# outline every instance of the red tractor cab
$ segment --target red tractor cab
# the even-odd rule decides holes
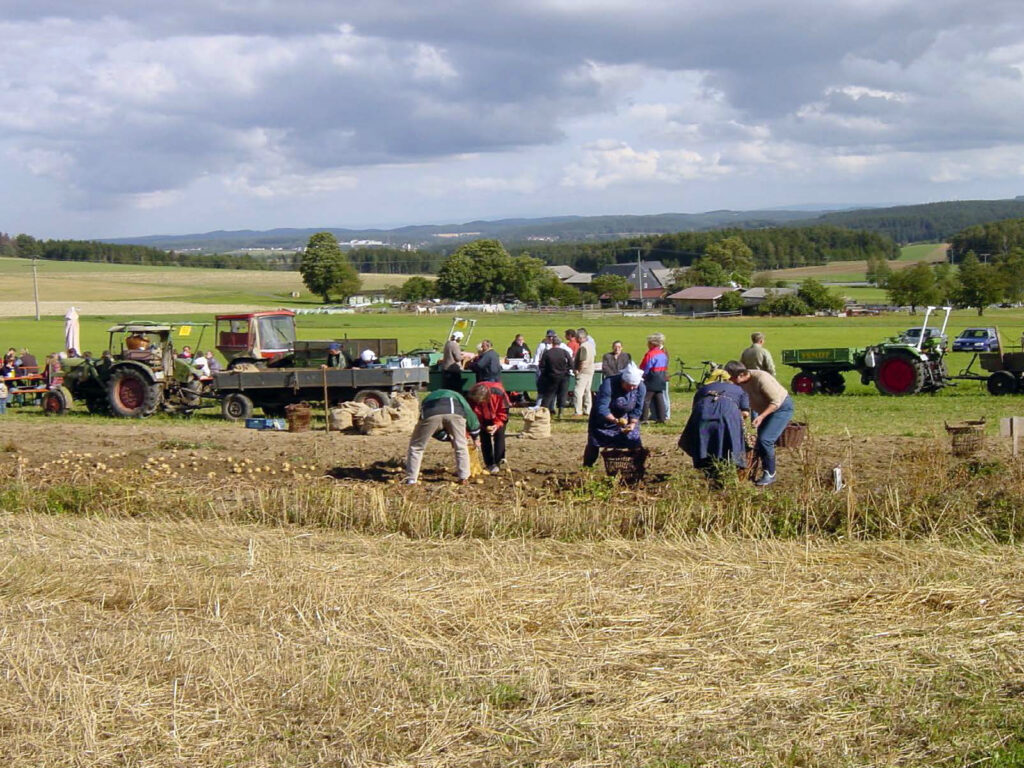
[[[228,362],[229,367],[243,363],[255,363],[282,357],[293,352],[296,338],[295,313],[289,310],[281,310],[215,316],[216,325],[215,329],[216,347]]]

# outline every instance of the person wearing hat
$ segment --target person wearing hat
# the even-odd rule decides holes
[[[376,354],[371,349],[365,349],[360,354],[358,359],[354,362],[353,367],[362,368],[367,368],[374,364],[377,360]]]
[[[341,345],[337,343],[331,343],[328,347],[327,353],[326,366],[330,368],[342,368],[346,367],[345,359],[343,354]]]
[[[460,344],[463,338],[463,333],[456,329],[443,347],[441,364],[442,376],[442,384],[444,388],[460,392],[462,391],[462,370],[463,356]]]
[[[646,390],[643,380],[643,372],[632,362],[619,374],[604,379],[594,398],[588,424],[588,438],[583,457],[583,465],[590,468],[595,464],[602,448],[642,448],[640,432],[640,421],[643,410]]]
[[[742,362],[733,360],[728,362],[724,367],[732,383],[738,385],[748,396],[751,410],[757,414],[750,423],[757,431],[756,451],[760,457],[764,473],[754,484],[761,487],[773,484],[776,479],[775,445],[793,416],[794,410],[793,400],[784,386],[766,371],[748,369]]]

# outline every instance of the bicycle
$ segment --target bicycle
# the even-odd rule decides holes
[[[669,375],[677,380],[675,386],[676,390],[692,391],[696,388],[707,383],[713,373],[723,367],[711,360],[703,360],[701,366],[687,366],[682,358],[675,358],[677,370]],[[699,381],[689,374],[690,370],[702,372]]]

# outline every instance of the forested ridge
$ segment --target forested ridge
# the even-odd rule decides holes
[[[21,234],[13,238],[4,233],[0,233],[0,256],[24,258],[38,258],[47,260],[104,263],[124,265],[195,267],[206,268],[261,270],[275,267],[266,259],[259,259],[246,255],[180,253],[136,245],[121,245],[97,241],[75,240],[38,240],[28,235]],[[291,268],[292,255],[288,253],[286,267]]]
[[[796,226],[750,230],[737,228],[702,232],[683,232],[658,236],[634,237],[603,243],[564,243],[511,245],[508,250],[516,255],[527,254],[541,259],[550,264],[566,264],[580,271],[593,272],[608,264],[633,261],[639,256],[645,260],[660,260],[668,267],[687,266],[702,255],[710,244],[732,237],[739,238],[752,250],[755,268],[763,270],[822,264],[837,260],[866,259],[870,257],[897,258],[900,248],[890,239],[877,233],[855,231],[833,226]]]
[[[815,220],[815,224],[827,224],[883,234],[902,244],[917,242],[941,242],[949,240],[955,234],[969,227],[990,222],[1024,216],[1024,197],[1015,199],[959,201],[827,213]]]
[[[1020,249],[1024,249],[1024,217],[999,221],[995,221],[969,227],[950,238],[951,252],[955,260],[959,261],[970,251],[984,258],[990,256],[1003,256]]]

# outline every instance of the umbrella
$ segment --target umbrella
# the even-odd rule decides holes
[[[80,341],[79,315],[76,308],[72,306],[65,315],[65,349],[79,351]]]

